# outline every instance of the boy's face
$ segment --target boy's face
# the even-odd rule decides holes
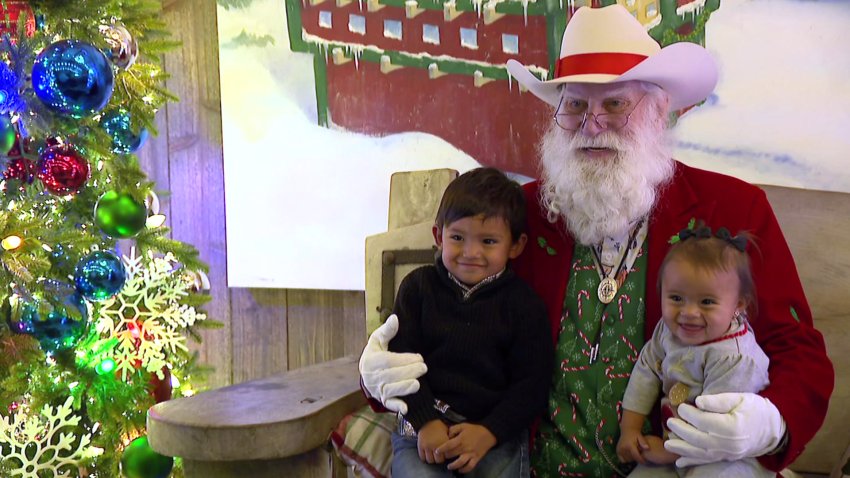
[[[739,295],[740,282],[737,274],[731,270],[710,271],[703,268],[697,268],[685,260],[673,259],[665,266],[662,276],[662,315],[666,325],[673,335],[685,344],[695,345],[721,337],[728,332],[736,311],[744,312],[745,304]]]
[[[442,230],[434,225],[433,232],[436,244],[440,250],[442,261],[450,273],[466,285],[472,286],[486,278],[503,270],[509,260],[517,257],[523,250],[527,238],[524,233],[517,241],[512,240],[509,224],[502,217],[492,217],[485,219],[483,215],[466,217],[444,225]]]

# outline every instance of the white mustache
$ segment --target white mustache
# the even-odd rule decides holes
[[[576,135],[571,138],[569,145],[570,149],[575,150],[586,148],[605,148],[620,151],[624,150],[627,146],[625,141],[621,138],[610,132],[606,132],[593,137],[587,137],[579,135]]]

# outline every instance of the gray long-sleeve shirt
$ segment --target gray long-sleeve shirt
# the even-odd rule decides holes
[[[678,382],[688,387],[687,403],[693,404],[697,396],[728,392],[746,392],[757,393],[769,384],[768,373],[769,359],[756,342],[754,335],[744,321],[733,322],[733,330],[726,334],[726,339],[700,345],[685,345],[675,338],[662,320],[658,322],[651,339],[645,344],[633,369],[623,400],[623,408],[642,414],[648,415],[657,401],[661,390],[666,398],[672,387]]]

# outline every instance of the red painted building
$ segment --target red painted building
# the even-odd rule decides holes
[[[537,176],[537,144],[543,131],[551,123],[552,107],[521,91],[504,67],[508,59],[516,59],[544,78],[557,57],[568,14],[585,5],[597,7],[618,2],[614,0],[485,0],[286,0],[291,49],[313,53],[319,123],[378,136],[417,130],[439,136],[470,155],[479,163],[532,177]],[[682,21],[672,13],[683,0],[661,0],[657,13],[652,34],[658,39],[663,33],[681,26]]]

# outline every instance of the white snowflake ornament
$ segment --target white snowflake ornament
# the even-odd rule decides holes
[[[11,466],[10,477],[37,478],[41,476],[70,477],[71,469],[80,470],[82,461],[97,455],[95,448],[90,447],[91,435],[87,434],[78,437],[71,431],[61,432],[65,428],[75,429],[81,420],[80,416],[72,415],[71,403],[73,399],[69,397],[64,404],[55,409],[46,405],[38,415],[28,415],[25,407],[18,407],[10,416],[0,416],[0,447],[6,451],[0,460],[6,467]]]
[[[128,276],[124,287],[119,294],[101,303],[95,327],[101,337],[108,339],[115,338],[117,342],[113,357],[118,371],[124,380],[138,367],[152,373],[159,373],[166,364],[168,354],[187,350],[184,329],[206,318],[205,314],[197,312],[193,307],[180,303],[181,299],[193,291],[194,281],[178,267],[175,257],[170,253],[161,258],[150,254],[146,257],[137,257],[133,247],[130,256],[123,257]]]

